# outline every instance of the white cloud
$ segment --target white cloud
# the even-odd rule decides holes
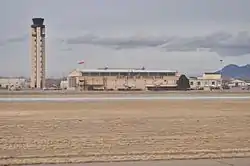
[[[147,47],[152,48],[162,49],[167,52],[187,52],[189,51],[193,52],[200,48],[205,48],[210,51],[215,52],[223,56],[239,56],[244,55],[250,53],[250,37],[246,31],[244,32],[240,32],[235,35],[229,33],[223,32],[219,32],[206,36],[187,37],[173,36],[140,36],[136,35],[132,36],[122,37],[116,36],[118,37],[104,37],[92,34],[87,34],[83,36],[75,37],[63,40],[65,44],[72,45],[79,44],[100,46],[112,48],[120,50],[126,49],[143,48]]]

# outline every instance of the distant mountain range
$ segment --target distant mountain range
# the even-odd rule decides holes
[[[230,78],[241,79],[250,80],[250,64],[244,65],[245,66],[240,66],[233,64],[231,64],[226,66],[221,70],[216,72],[221,72],[223,77]]]

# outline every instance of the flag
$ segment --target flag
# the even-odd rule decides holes
[[[79,61],[78,64],[84,64],[84,61]]]

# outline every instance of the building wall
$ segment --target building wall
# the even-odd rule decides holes
[[[25,87],[26,80],[25,79],[13,78],[1,78],[0,81],[0,89],[9,89],[9,87],[13,86],[23,88]]]
[[[60,88],[63,89],[67,89],[68,85],[68,81],[67,80],[65,81],[66,80],[60,82]]]
[[[121,89],[125,89],[129,87],[136,89],[146,90],[147,85],[153,86],[151,85],[157,85],[161,86],[161,85],[174,87],[172,86],[177,86],[177,81],[179,78],[179,76],[175,76],[151,77],[150,76],[144,77],[132,76],[134,77],[124,76],[82,76],[82,74],[78,71],[74,71],[69,75],[68,80],[68,89],[74,89],[85,90],[86,86],[92,86],[97,89],[111,89],[116,90]]]
[[[219,80],[203,79],[201,79],[193,80],[191,78],[190,83],[190,88],[195,89],[197,89],[207,87],[220,87],[221,85],[221,81]]]
[[[221,75],[219,74],[208,74],[204,73],[202,77],[193,78],[189,78],[190,88],[193,89],[198,89],[208,87],[220,88],[222,84],[222,82]]]
[[[45,87],[45,27],[43,24],[43,18],[41,23],[36,21],[42,20],[40,18],[36,18],[35,22],[33,18],[33,25],[31,25],[31,71],[31,88],[38,88],[40,89]]]
[[[239,80],[236,79],[236,80],[231,81],[229,84],[230,87],[242,87],[247,86],[247,83],[245,81]]]
[[[204,73],[202,77],[203,79],[212,80],[218,80],[222,78],[221,75],[222,74],[208,73]]]

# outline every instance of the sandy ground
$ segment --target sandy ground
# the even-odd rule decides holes
[[[229,159],[211,159],[191,160],[178,160],[158,161],[150,161],[130,162],[117,162],[97,163],[93,163],[75,164],[64,164],[66,165],[58,164],[49,164],[39,165],[42,166],[87,166],[249,166],[250,160],[250,158],[231,158]],[[31,166],[35,166],[33,165],[28,165]]]
[[[46,163],[63,163],[99,161],[127,161],[164,159],[181,159],[246,157],[250,157],[250,100],[224,101],[219,100],[217,101],[163,101],[159,100],[157,101],[104,101],[84,103],[0,103],[0,164],[23,164]]]
[[[48,93],[25,93],[19,92],[6,94],[0,93],[0,98],[53,98],[51,97],[59,98],[63,98],[67,97],[68,98],[72,97],[76,98],[87,97],[114,97],[133,96],[150,96],[148,97],[155,96],[250,96],[250,92],[214,92],[216,91],[208,92],[209,91],[195,92],[188,91],[186,92],[109,92],[95,92],[90,93],[92,92],[86,93],[88,92],[78,93],[52,93],[54,92]]]
[[[63,96],[72,97],[95,96],[108,96],[135,95],[250,95],[250,91],[248,90],[242,90],[235,88],[234,89],[226,90],[203,91],[194,91],[196,90],[188,91],[133,91],[104,91],[81,91],[83,92],[77,91],[46,91],[32,90],[14,91],[0,90],[0,98],[9,97],[49,97],[53,96],[58,97],[65,97]]]

